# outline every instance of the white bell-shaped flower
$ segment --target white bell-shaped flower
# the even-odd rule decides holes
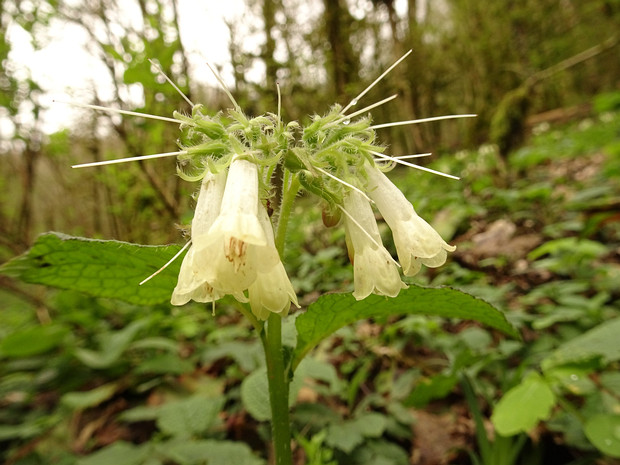
[[[376,167],[371,167],[366,170],[368,177],[367,194],[375,203],[381,214],[392,231],[395,245],[400,263],[406,276],[414,276],[420,269],[422,264],[431,267],[437,267],[443,265],[447,258],[447,252],[453,252],[457,247],[448,245],[435,230],[423,219],[417,215],[414,208],[401,191]]]
[[[400,290],[407,287],[401,280],[397,265],[383,245],[373,211],[368,201],[359,192],[351,190],[344,198],[345,222],[345,229],[349,254],[354,267],[354,289],[353,296],[358,300],[362,300],[372,293],[393,297],[397,296]]]
[[[274,247],[268,247],[264,230],[258,218],[258,211],[260,204],[258,193],[258,169],[255,163],[241,159],[234,159],[230,166],[220,209],[220,213],[206,235],[192,238],[194,249],[207,264],[204,277],[214,288],[225,294],[231,294],[240,300],[243,293],[256,280],[257,274],[270,271],[281,259]]]
[[[285,317],[290,308],[291,302],[299,308],[299,306],[295,292],[286,272],[282,262],[280,260],[269,271],[258,274],[256,280],[250,286],[248,290],[249,298],[252,311],[259,319],[266,320],[269,316],[270,312],[278,313]],[[266,211],[264,207],[260,204],[259,209],[259,219],[264,230],[267,241],[267,246],[273,249],[276,253],[273,230]]]
[[[192,245],[182,261],[177,285],[172,293],[171,304],[176,305],[183,305],[191,300],[199,302],[210,302],[222,298],[224,294],[215,290],[207,281],[207,274],[206,269],[208,264],[196,257],[196,248]],[[220,209],[226,181],[226,172],[215,174],[207,172],[203,179],[197,201],[194,217],[192,221],[192,235],[196,238],[206,235],[220,213]]]

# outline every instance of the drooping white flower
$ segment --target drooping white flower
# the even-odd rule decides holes
[[[258,169],[254,163],[241,159],[234,159],[227,173],[213,175],[208,173],[203,181],[192,226],[192,244],[182,264],[178,283],[171,300],[174,305],[183,305],[189,301],[210,302],[229,294],[242,302],[250,301],[252,310],[260,319],[266,319],[270,312],[280,313],[288,311],[291,301],[297,305],[297,299],[274,244],[273,230],[265,209],[258,196]]]
[[[423,219],[417,215],[414,208],[401,191],[376,167],[371,167],[366,170],[368,177],[367,193],[375,203],[381,214],[392,231],[395,245],[400,263],[406,276],[414,276],[420,269],[422,264],[431,267],[437,267],[443,265],[447,258],[447,252],[453,252],[457,247],[448,245],[435,230]]]
[[[354,266],[354,289],[353,296],[358,300],[362,300],[372,293],[393,297],[397,296],[400,290],[407,287],[401,280],[397,265],[383,245],[381,239],[372,208],[369,202],[358,191],[351,191],[344,197],[345,229],[349,254]]]
[[[253,313],[261,320],[266,320],[269,316],[270,312],[278,313],[285,317],[290,308],[291,301],[297,308],[299,306],[295,292],[281,261],[280,261],[268,271],[258,274],[256,280],[250,286],[248,290],[250,304]],[[261,204],[259,207],[259,219],[264,229],[267,241],[267,246],[276,251],[272,226],[270,222],[266,210]]]
[[[199,302],[211,302],[223,297],[222,293],[215,290],[207,281],[205,269],[209,265],[196,256],[196,248],[192,245],[182,261],[177,285],[174,290],[171,299],[172,305],[183,305],[191,300]],[[192,235],[196,240],[202,236],[206,235],[220,213],[220,209],[226,181],[226,171],[218,174],[206,173],[201,185],[191,229]]]
[[[220,209],[220,213],[206,235],[192,238],[193,246],[208,266],[205,270],[205,279],[216,289],[225,294],[230,294],[241,300],[243,293],[256,279],[258,273],[267,272],[281,260],[275,248],[268,247],[264,230],[258,218],[259,201],[258,190],[258,172],[256,164],[242,159],[234,159],[230,166]]]

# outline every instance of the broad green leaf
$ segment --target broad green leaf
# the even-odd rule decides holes
[[[96,406],[112,397],[119,386],[115,383],[108,383],[88,391],[80,392],[70,392],[62,396],[61,403],[66,406],[73,409],[84,409]]]
[[[521,432],[528,432],[535,427],[540,420],[547,420],[556,401],[552,391],[544,379],[537,373],[532,373],[519,384],[508,391],[497,404],[490,418],[497,432],[503,436],[511,436]]]
[[[336,424],[330,425],[327,430],[327,435],[325,440],[326,444],[332,447],[343,451],[346,453],[350,453],[367,438],[371,437],[375,438],[381,436],[387,427],[387,417],[378,413],[369,413],[355,419]]]
[[[417,408],[421,408],[427,405],[431,400],[445,397],[450,393],[458,381],[457,375],[452,373],[448,374],[441,373],[433,377],[421,379],[415,386],[412,392],[404,402],[405,405]]]
[[[258,421],[266,421],[271,419],[271,413],[267,372],[266,367],[261,367],[253,372],[242,381],[241,388],[241,398],[244,406],[249,413]],[[308,360],[304,360],[296,372],[289,386],[289,408],[294,405],[298,393],[303,384],[305,378],[309,375],[308,370],[314,368]]]
[[[130,422],[153,421],[157,419],[162,405],[151,405],[147,406],[139,406],[123,411],[118,417],[118,419],[125,422]]]
[[[563,344],[559,347],[548,357],[542,361],[541,366],[545,371],[556,366],[567,364],[582,362],[594,358],[600,358],[605,364],[620,360],[620,345],[618,342],[618,336],[620,333],[620,318],[616,318],[601,324],[581,335]]]
[[[195,395],[186,399],[171,402],[167,403],[160,407],[158,414],[157,425],[161,431],[179,437],[187,437],[203,433],[216,423],[217,417],[223,406],[224,399],[220,397],[216,398],[210,398],[203,395]]]
[[[245,341],[227,341],[214,344],[208,345],[202,354],[201,361],[204,364],[210,364],[217,360],[229,357],[235,361],[243,371],[249,372],[254,371],[264,358],[256,341],[249,342]]]
[[[364,442],[362,446],[356,449],[352,455],[348,459],[347,465],[410,465],[410,458],[406,451],[394,443],[383,439],[371,439]]]
[[[122,441],[117,441],[111,445],[100,450],[88,456],[77,461],[77,465],[141,465],[148,455],[148,450],[142,446],[138,446]]]
[[[488,303],[458,290],[447,288],[424,288],[412,285],[408,289],[402,290],[396,299],[372,295],[358,302],[351,294],[331,294],[323,295],[295,320],[298,333],[293,362],[294,368],[306,354],[322,340],[339,329],[356,321],[371,318],[382,318],[395,315],[418,314],[474,320],[501,331],[515,338],[519,337],[517,330],[508,322],[503,314]]]
[[[598,389],[597,385],[590,379],[589,375],[591,370],[585,369],[579,366],[563,365],[551,369],[545,372],[545,377],[552,385],[556,383],[560,384],[566,390],[575,395],[584,396],[594,392]]]
[[[599,414],[589,418],[584,427],[584,431],[588,439],[603,453],[613,457],[620,458],[620,415],[615,414]]]
[[[267,370],[263,367],[256,370],[243,380],[241,386],[241,399],[245,408],[252,417],[259,421],[266,421],[271,418],[270,403],[268,387]]]
[[[55,325],[38,326],[30,327],[10,334],[0,341],[0,356],[16,358],[21,357],[27,357],[44,353],[54,348],[59,345],[68,333],[68,329],[62,326],[53,324]]]
[[[178,245],[156,246],[145,246],[123,242],[86,239],[52,232],[40,235],[30,250],[6,263],[0,267],[0,273],[15,277],[29,283],[79,291],[98,297],[114,298],[138,305],[151,305],[168,301],[175,286],[181,262],[179,258],[155,277],[140,287],[139,283],[159,269],[181,249]]]
[[[105,333],[100,336],[100,350],[96,351],[88,349],[77,349],[75,353],[76,357],[83,363],[91,368],[98,369],[104,369],[110,367],[120,359],[123,353],[129,346],[138,331],[147,325],[147,320],[142,319],[133,322],[124,328],[118,331],[109,333]]]
[[[183,465],[194,465],[198,464],[219,465],[263,465],[264,461],[253,455],[252,450],[245,444],[240,442],[236,442],[209,440],[200,440],[196,441],[174,442],[165,445],[161,448],[161,452],[176,463]]]

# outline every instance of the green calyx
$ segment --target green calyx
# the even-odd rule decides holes
[[[296,121],[284,125],[278,115],[269,113],[250,119],[238,108],[210,115],[202,105],[194,105],[191,117],[175,112],[174,117],[181,122],[181,135],[177,143],[184,153],[178,156],[179,165],[177,170],[180,177],[189,181],[197,181],[203,178],[207,171],[218,172],[227,168],[233,157],[241,157],[249,160],[264,168],[269,175],[264,179],[266,192],[270,189],[269,180],[277,165],[282,165],[284,169],[299,175],[300,184],[308,191],[324,199],[332,212],[341,204],[348,184],[362,189],[366,182],[366,166],[374,166],[372,152],[383,152],[383,147],[374,144],[376,137],[369,117],[362,117],[352,121],[342,113],[342,108],[335,104],[325,116],[314,116],[308,126],[302,127]]]

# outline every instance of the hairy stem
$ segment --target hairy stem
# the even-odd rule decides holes
[[[283,192],[278,219],[275,235],[275,245],[281,257],[283,256],[285,242],[286,232],[290,215],[295,199],[300,188],[300,184],[298,176],[285,169],[282,187]]]
[[[282,317],[278,314],[272,313],[268,319],[265,346],[270,403],[272,416],[271,422],[275,460],[275,465],[292,465],[291,436],[288,401],[289,397],[289,383],[286,374],[282,344]]]
[[[270,402],[272,417],[272,431],[275,459],[275,465],[292,465],[291,438],[289,411],[289,371],[285,363],[282,342],[282,318],[279,314],[271,313],[266,326],[266,333],[263,341],[266,359]],[[283,255],[285,242],[286,231],[291,212],[300,184],[297,176],[284,169],[282,188],[282,197],[275,235],[275,245],[281,257]]]

